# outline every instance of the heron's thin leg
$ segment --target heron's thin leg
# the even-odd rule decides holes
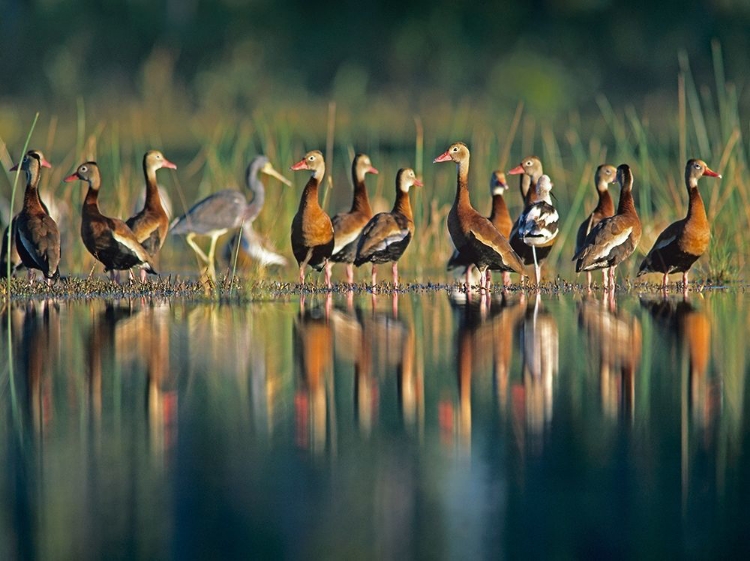
[[[209,274],[212,279],[216,280],[215,259],[215,250],[218,239],[221,233],[215,234],[211,237],[211,243],[208,256],[208,268]]]
[[[186,240],[196,254],[204,263],[208,264],[209,261],[207,256],[194,240],[195,234],[191,233],[186,236]]]

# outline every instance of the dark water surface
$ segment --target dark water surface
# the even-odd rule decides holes
[[[620,295],[615,303],[574,295],[496,298],[489,307],[452,302],[447,293],[403,294],[394,305],[390,295],[356,297],[352,306],[336,296],[329,310],[323,297],[308,297],[303,311],[298,300],[238,306],[149,301],[25,303],[11,307],[13,363],[6,359],[0,380],[3,413],[0,424],[0,559],[72,559],[389,558],[610,558],[713,557],[746,554],[750,540],[750,424],[744,410],[748,397],[750,313],[744,291],[689,296]],[[8,356],[7,309],[0,345]]]

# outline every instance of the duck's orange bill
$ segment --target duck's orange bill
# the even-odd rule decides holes
[[[523,174],[524,170],[523,166],[519,164],[519,165],[509,171],[508,174],[512,175],[516,175]]]
[[[442,154],[434,159],[433,163],[436,163],[443,162],[451,160],[451,157],[449,151],[447,151]]]
[[[162,163],[162,167],[172,169],[177,169],[177,165],[169,161],[165,158],[163,158]]]
[[[371,167],[367,170],[367,173],[375,174],[379,174],[379,171],[375,168],[373,166],[369,166]]]
[[[78,175],[75,173],[72,174],[64,178],[63,182],[71,182],[79,179]]]
[[[413,184],[414,186],[423,187],[424,185],[422,181],[418,179],[416,179]]]
[[[303,158],[303,159],[296,163],[297,164],[292,165],[290,169],[296,171],[300,170],[307,169],[307,166],[306,159]]]
[[[716,177],[720,178],[723,177],[719,174],[711,170],[710,168],[706,167],[704,171],[703,175],[711,177]]]

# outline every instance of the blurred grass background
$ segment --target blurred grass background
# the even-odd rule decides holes
[[[411,165],[424,176],[426,187],[415,192],[417,235],[401,262],[407,278],[439,278],[451,248],[444,221],[454,193],[455,171],[430,162],[453,141],[464,140],[472,149],[472,200],[480,212],[489,212],[488,178],[494,168],[508,169],[532,152],[540,155],[553,182],[563,222],[562,235],[550,257],[547,278],[575,278],[571,258],[575,229],[594,205],[593,170],[601,162],[630,163],[636,173],[636,198],[645,228],[639,252],[644,254],[663,227],[687,212],[682,170],[688,157],[699,157],[725,176],[721,181],[705,180],[700,184],[714,228],[710,253],[699,262],[697,275],[714,280],[737,278],[748,267],[745,234],[750,224],[746,131],[750,98],[744,83],[750,55],[750,4],[731,0],[650,3],[591,0],[506,2],[499,6],[416,1],[408,4],[317,3],[222,0],[113,1],[104,5],[86,0],[7,0],[0,23],[0,73],[0,159],[6,171],[16,160],[36,111],[41,113],[30,145],[42,149],[55,168],[43,176],[42,193],[55,203],[64,233],[62,272],[88,273],[93,263],[78,239],[82,185],[60,183],[82,160],[97,159],[104,173],[102,208],[106,214],[129,217],[143,184],[140,160],[147,148],[160,148],[179,170],[157,174],[179,215],[197,199],[225,187],[243,188],[245,165],[259,151],[296,183],[293,189],[268,181],[266,207],[255,227],[289,258],[289,225],[307,175],[287,171],[310,148],[327,149],[331,190],[320,195],[331,215],[350,207],[350,158],[357,152],[368,152],[381,175],[367,180],[377,210],[390,209],[396,169]],[[190,271],[196,265],[183,239],[170,239],[162,250],[162,271]],[[11,177],[0,173],[0,199],[10,199]],[[521,208],[514,180],[507,197],[513,215]],[[638,255],[621,269],[631,276],[639,261]],[[280,276],[295,278],[291,269]]]

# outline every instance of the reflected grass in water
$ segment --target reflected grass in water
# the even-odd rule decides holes
[[[0,459],[7,468],[0,482],[0,552],[9,557],[144,557],[226,555],[342,556],[575,555],[733,554],[746,545],[744,507],[747,357],[744,344],[750,321],[745,292],[737,290],[665,299],[656,293],[618,295],[617,301],[576,293],[496,294],[489,306],[441,291],[382,295],[356,294],[350,307],[344,295],[307,294],[304,309],[294,300],[236,305],[187,300],[29,301],[10,305],[20,418],[7,411],[0,428]],[[9,403],[7,375],[1,387]]]

